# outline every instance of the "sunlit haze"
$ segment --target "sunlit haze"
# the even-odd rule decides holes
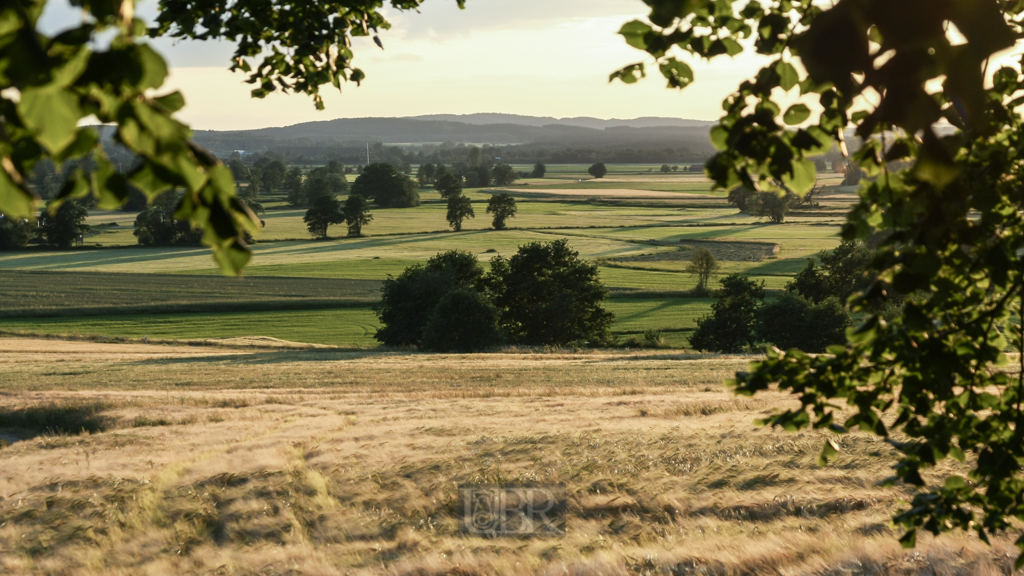
[[[468,0],[466,10],[459,10],[453,0],[430,0],[419,13],[388,11],[394,28],[382,34],[383,52],[366,39],[356,39],[356,64],[368,75],[362,86],[344,85],[342,95],[328,85],[324,90],[327,109],[317,113],[307,95],[273,95],[263,100],[253,100],[244,76],[226,71],[233,49],[230,43],[156,41],[157,46],[173,66],[169,86],[183,90],[189,106],[179,115],[196,128],[224,130],[267,127],[338,118],[498,112],[536,116],[618,118],[657,116],[711,120],[719,118],[721,99],[758,68],[758,59],[751,56],[717,60],[712,68],[693,61],[698,83],[683,91],[667,89],[656,73],[636,86],[608,82],[608,74],[626,64],[645,60],[643,53],[627,46],[616,32],[623,23],[644,13],[645,5],[638,0]],[[53,1],[42,26],[54,30],[76,22],[78,12]],[[156,2],[140,2],[139,14],[153,15]]]

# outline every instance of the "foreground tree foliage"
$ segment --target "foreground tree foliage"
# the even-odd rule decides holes
[[[200,245],[202,241],[203,231],[193,227],[190,222],[176,219],[174,215],[177,197],[174,193],[170,192],[160,195],[153,206],[140,213],[136,218],[133,233],[141,245],[154,246]]]
[[[800,352],[774,352],[733,381],[738,394],[754,394],[775,384],[799,397],[802,406],[767,418],[766,423],[792,429],[811,427],[841,433],[855,427],[887,437],[899,453],[891,483],[901,481],[920,489],[908,508],[893,517],[905,531],[902,544],[913,547],[919,528],[936,534],[955,529],[973,530],[986,542],[990,533],[1008,530],[1024,519],[1024,374],[1007,374],[1007,349],[1024,352],[1024,271],[1019,264],[1024,248],[1024,183],[1021,64],[995,58],[1021,38],[1024,3],[995,0],[863,0],[759,2],[645,0],[651,10],[647,21],[630,21],[620,31],[630,45],[648,52],[671,87],[684,87],[694,80],[691,67],[674,55],[679,51],[707,59],[743,52],[745,39],[772,61],[723,102],[725,115],[711,133],[719,152],[705,167],[719,187],[781,192],[778,182],[800,197],[812,189],[816,173],[810,157],[837,143],[854,170],[864,171],[859,202],[849,215],[842,234],[846,240],[865,239],[881,231],[886,238],[874,255],[875,278],[853,301],[854,310],[865,316],[845,345],[831,348],[832,355],[812,357]],[[968,478],[951,474],[932,484],[921,473],[947,457],[968,462]],[[902,308],[888,319],[873,310],[894,294],[905,298]],[[628,83],[640,79],[647,66],[640,62],[612,74]],[[843,131],[852,127],[864,143],[851,155]],[[943,118],[959,130],[944,137],[933,126]],[[836,455],[835,443],[825,442],[821,463]],[[791,101],[797,91],[801,98],[784,110],[775,98]],[[840,421],[837,410],[850,406],[854,414]],[[909,437],[905,443],[890,439],[894,430]],[[889,169],[896,162],[910,166],[904,170]],[[1016,543],[1024,553],[1024,534]]]
[[[51,37],[36,30],[47,0],[27,0],[0,5],[0,111],[5,135],[0,141],[0,213],[16,218],[33,217],[38,201],[29,185],[36,163],[47,160],[61,163],[89,157],[97,168],[90,176],[77,169],[48,206],[53,213],[68,199],[95,196],[100,209],[116,209],[126,201],[133,186],[151,198],[174,187],[186,191],[176,215],[203,230],[203,243],[210,246],[217,262],[226,273],[239,273],[251,257],[245,234],[257,232],[259,221],[235,195],[235,175],[214,156],[191,142],[191,130],[173,117],[186,103],[181,93],[159,93],[169,73],[164,59],[143,40],[145,35],[206,40],[228,39],[237,45],[230,69],[247,74],[256,98],[278,91],[311,94],[317,108],[324,108],[319,88],[328,84],[339,90],[343,82],[359,83],[366,75],[353,65],[352,36],[371,36],[381,46],[378,31],[391,27],[381,11],[383,0],[333,0],[313,3],[294,0],[220,0],[198,3],[187,0],[161,0],[154,28],[135,16],[135,1],[108,0],[73,2],[85,12],[82,24]],[[127,173],[119,173],[102,148],[96,129],[80,125],[89,117],[116,127],[113,139],[140,159]],[[423,0],[391,0],[388,4],[398,10],[416,9]],[[268,166],[269,171],[259,176],[265,186],[276,187],[278,167]],[[398,204],[416,205],[411,195],[404,194]]]

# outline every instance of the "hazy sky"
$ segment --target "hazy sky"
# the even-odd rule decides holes
[[[368,75],[362,86],[344,85],[342,95],[331,86],[323,87],[327,109],[318,113],[305,95],[273,95],[263,100],[251,100],[243,75],[226,72],[233,47],[228,43],[156,41],[157,47],[168,58],[173,70],[169,85],[182,90],[189,105],[179,115],[197,129],[246,129],[346,117],[411,116],[419,114],[497,112],[541,116],[619,118],[662,116],[711,120],[719,118],[721,100],[743,79],[757,70],[759,63],[753,56],[718,60],[712,68],[693,62],[698,82],[684,91],[670,90],[656,74],[633,86],[607,82],[608,74],[624,65],[642,60],[643,53],[628,47],[616,32],[623,23],[644,13],[645,5],[638,0],[468,0],[466,10],[458,10],[454,0],[427,0],[420,13],[389,11],[393,29],[382,32],[383,52],[366,39],[356,42],[356,64]],[[51,32],[77,22],[79,13],[55,0],[51,2],[41,27]],[[139,2],[139,14],[153,14],[155,1]]]

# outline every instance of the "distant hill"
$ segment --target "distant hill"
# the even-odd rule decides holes
[[[474,125],[501,124],[513,124],[527,126],[539,127],[551,125],[572,126],[596,129],[604,129],[614,127],[647,128],[662,127],[698,127],[705,126],[709,127],[715,123],[707,121],[661,117],[644,117],[633,119],[601,119],[589,117],[558,118],[548,117],[535,117],[510,114],[480,113],[476,114],[458,115],[447,114],[416,116],[410,119],[456,122]]]
[[[241,150],[256,152],[274,150],[306,154],[332,147],[352,148],[370,143],[401,144],[487,144],[498,147],[516,146],[543,147],[551,149],[580,148],[598,149],[621,148],[665,149],[687,150],[703,156],[711,150],[708,134],[712,122],[664,118],[641,118],[630,120],[604,120],[592,118],[555,119],[501,114],[474,114],[465,116],[448,115],[426,116],[415,118],[357,118],[304,123],[286,127],[241,131],[197,131],[194,136],[197,142],[220,154]]]

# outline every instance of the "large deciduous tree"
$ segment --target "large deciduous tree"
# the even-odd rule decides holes
[[[493,215],[492,226],[495,230],[504,230],[506,227],[506,219],[515,217],[518,209],[515,199],[511,194],[505,193],[492,195],[487,205],[486,213]]]
[[[799,397],[800,406],[766,418],[766,423],[793,429],[810,427],[842,433],[857,427],[887,437],[898,451],[893,479],[917,487],[918,494],[893,520],[906,531],[901,542],[912,547],[920,528],[937,534],[954,529],[974,530],[983,540],[1024,520],[1024,376],[1006,373],[1007,349],[1024,352],[1024,268],[1019,265],[1024,249],[1024,182],[1021,62],[999,58],[1024,35],[1024,3],[995,0],[861,0],[760,2],[648,0],[649,18],[626,23],[620,31],[630,45],[647,52],[671,87],[683,88],[694,81],[693,71],[679,54],[706,59],[741,53],[747,44],[770,61],[723,101],[724,116],[710,133],[718,152],[705,166],[718,187],[804,195],[815,183],[814,157],[837,143],[851,170],[868,176],[860,182],[859,199],[841,232],[845,240],[864,239],[882,231],[885,239],[873,257],[877,273],[852,304],[863,317],[846,344],[823,356],[776,352],[732,382],[737,392],[752,395],[775,384]],[[636,63],[612,74],[630,84],[644,75],[650,63]],[[887,319],[874,310],[894,295],[905,297],[901,309]],[[967,477],[934,467],[947,457],[966,462]],[[825,441],[821,463],[836,455],[836,443]],[[863,145],[851,151],[846,130],[853,129]],[[947,121],[956,131],[938,132],[938,122]],[[938,478],[926,482],[925,469],[932,469]],[[906,442],[892,440],[894,431],[906,435]],[[1024,535],[1016,544],[1024,552]]]
[[[365,166],[362,172],[356,179],[351,188],[351,193],[360,195],[372,201],[380,207],[412,207],[420,204],[417,184],[405,175],[400,173],[390,163],[376,163]]]
[[[461,195],[448,197],[446,217],[452,229],[456,232],[462,231],[462,225],[465,219],[475,217],[475,213],[473,209],[471,200],[467,196]]]
[[[517,253],[508,259],[499,256],[492,259],[488,278],[494,303],[501,312],[500,323],[508,338],[514,342],[531,345],[560,345],[607,342],[613,315],[601,306],[608,291],[599,280],[597,266],[580,259],[578,253],[570,248],[566,240],[562,239],[547,243],[533,242],[520,247]]]
[[[78,236],[88,233],[91,227],[84,223],[88,216],[88,210],[78,202],[62,203],[56,211],[44,209],[39,216],[39,225],[37,232],[48,244],[61,248],[70,247],[76,240]]]
[[[332,195],[323,195],[315,199],[312,205],[307,211],[303,219],[306,224],[309,231],[314,237],[323,239],[327,237],[328,230],[329,226],[339,224],[345,221],[342,205],[340,201]]]
[[[342,216],[348,228],[348,235],[354,237],[361,236],[362,227],[370,223],[373,219],[368,200],[357,194],[352,194],[346,200],[342,209]]]

